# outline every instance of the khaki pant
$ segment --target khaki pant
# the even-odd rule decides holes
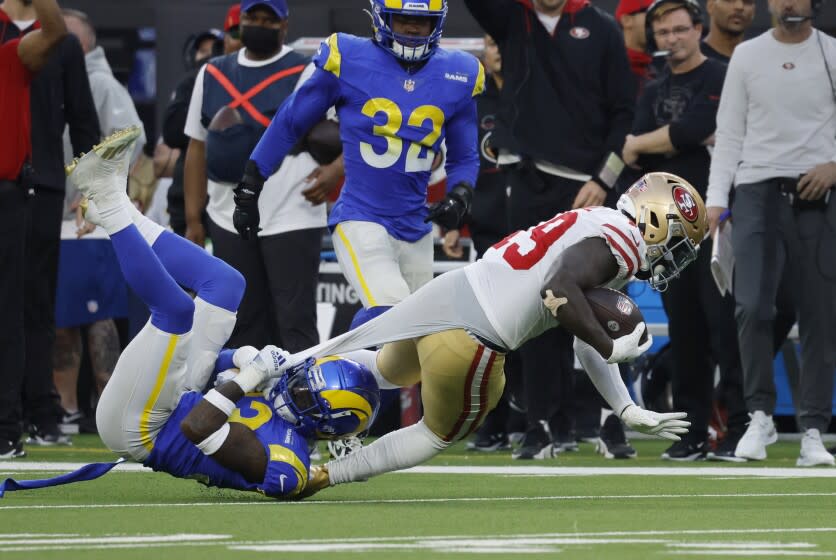
[[[420,381],[425,423],[437,436],[449,442],[464,438],[478,428],[489,411],[497,405],[505,386],[504,367],[505,356],[482,345],[463,330],[457,329],[408,340],[386,344],[378,355],[378,365],[384,378],[398,386],[408,386]]]

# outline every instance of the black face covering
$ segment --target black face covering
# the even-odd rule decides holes
[[[272,29],[259,26],[245,25],[241,25],[241,40],[244,46],[250,51],[259,56],[268,56],[277,53],[281,47],[282,39],[282,31],[277,29]]]

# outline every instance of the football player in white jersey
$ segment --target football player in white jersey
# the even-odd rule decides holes
[[[369,366],[382,389],[408,386],[420,381],[425,416],[417,424],[389,433],[361,450],[312,469],[307,495],[331,485],[366,479],[377,474],[417,466],[476,429],[498,401],[504,386],[504,354],[546,330],[561,325],[575,335],[575,353],[598,390],[631,429],[676,441],[688,429],[685,413],[661,414],[639,408],[632,400],[615,364],[638,357],[653,343],[643,322],[631,333],[613,340],[597,321],[582,291],[601,286],[619,288],[633,278],[647,280],[656,290],[664,290],[668,282],[693,260],[708,228],[705,206],[697,191],[681,177],[664,173],[650,173],[638,180],[620,199],[616,210],[597,206],[566,212],[525,231],[515,232],[486,252],[481,260],[436,278],[383,315],[351,331],[289,358],[290,365],[310,357],[337,353]],[[379,351],[360,350],[384,344]]]

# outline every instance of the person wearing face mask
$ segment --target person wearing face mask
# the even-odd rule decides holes
[[[162,139],[165,145],[178,152],[172,175],[172,182],[166,194],[167,208],[170,228],[180,236],[185,236],[186,226],[184,192],[184,169],[186,152],[190,140],[184,130],[189,107],[198,71],[209,58],[217,55],[218,38],[215,34],[215,30],[207,30],[187,39],[186,50],[188,55],[185,61],[187,71],[176,87],[171,100],[166,109],[163,121]],[[229,7],[224,23],[223,44],[223,54],[235,53],[242,48],[239,31],[240,17],[240,3]],[[204,210],[203,218],[205,224],[206,218]]]
[[[244,241],[233,226],[233,188],[242,175],[250,154],[280,106],[314,72],[310,59],[284,44],[289,22],[289,10],[285,0],[244,0],[240,6],[239,35],[244,48],[240,51],[210,60],[198,73],[185,125],[185,134],[190,138],[185,161],[184,186],[185,190],[186,238],[202,246],[208,234],[212,241],[214,254],[241,272],[248,283],[230,344],[262,346],[280,341],[282,345],[298,350],[318,342],[315,291],[317,282],[322,233],[325,225],[326,206],[309,201],[303,193],[309,187],[312,174],[324,175],[335,184],[342,172],[339,159],[331,165],[319,165],[302,142],[282,160],[279,169],[266,180],[265,189],[272,194],[261,199],[262,228],[257,238]],[[205,204],[208,217],[208,233],[200,219]]]

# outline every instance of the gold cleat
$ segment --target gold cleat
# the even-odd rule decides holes
[[[103,160],[114,160],[120,156],[143,134],[139,126],[132,126],[113,133],[94,146],[91,151],[97,155]],[[79,157],[74,159],[70,164],[65,167],[65,173],[68,177],[76,168],[80,160],[84,158],[86,154],[82,153]]]

